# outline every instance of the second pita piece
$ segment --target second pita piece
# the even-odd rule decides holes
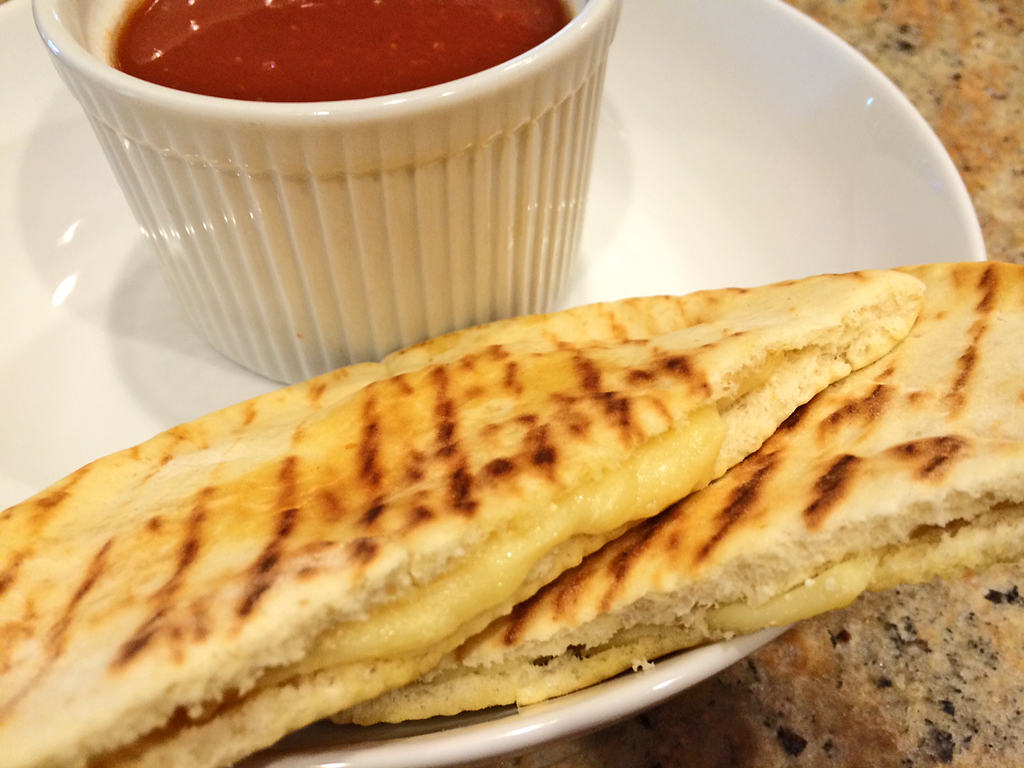
[[[340,720],[362,722],[411,719],[511,703],[528,704],[582,688],[676,650],[772,626],[782,626],[850,603],[862,592],[930,579],[1024,556],[1024,266],[988,262],[907,267],[906,272],[923,280],[927,287],[919,319],[906,340],[883,358],[831,386],[798,411],[755,453],[711,485],[642,523],[591,556],[462,646],[425,679],[342,714]]]

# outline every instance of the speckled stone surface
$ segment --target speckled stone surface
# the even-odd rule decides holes
[[[975,575],[864,596],[849,608],[803,623],[744,661],[660,707],[592,735],[549,745],[527,754],[488,764],[494,768],[585,768],[629,766],[639,768],[770,768],[790,766],[917,768],[940,765],[1005,768],[1024,766],[1024,566],[1000,566]],[[825,25],[864,54],[906,94],[938,134],[962,174],[978,213],[990,258],[1024,263],[1024,0],[791,0],[791,4]]]
[[[735,667],[644,717],[658,735],[650,764],[670,768],[686,766],[842,766],[892,766],[896,768],[937,765],[1017,767],[1024,762],[1022,671],[1024,640],[1024,584],[1020,570],[1002,567],[961,579],[865,596],[851,608],[802,624]]]

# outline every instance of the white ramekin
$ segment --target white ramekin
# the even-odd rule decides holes
[[[127,76],[107,63],[110,41],[124,5],[114,0],[33,0],[36,24],[64,81],[84,108],[143,232],[155,247],[161,271],[192,325],[220,352],[248,368],[279,381],[294,382],[352,362],[378,358],[395,349],[450,330],[509,316],[544,311],[555,301],[578,247],[606,58],[622,0],[586,0],[568,26],[536,48],[500,66],[448,83],[398,95],[349,101],[289,104],[236,101],[181,92]]]

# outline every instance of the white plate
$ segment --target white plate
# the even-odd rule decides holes
[[[521,751],[548,741],[593,730],[643,710],[690,687],[734,663],[781,634],[784,629],[768,629],[760,633],[674,655],[642,671],[625,674],[604,683],[551,701],[520,708],[508,707],[415,723],[366,727],[321,724],[299,731],[275,746],[239,764],[236,768],[410,768],[414,766],[449,766],[466,761],[477,761]]]
[[[845,44],[784,4],[770,0],[629,0],[613,47],[580,265],[562,304],[729,285],[750,285],[822,272],[985,257],[980,231],[964,186],[938,140],[893,85]],[[32,26],[28,0],[0,4],[0,436],[0,510],[100,455],[141,441],[159,431],[275,386],[219,358],[186,328],[162,283],[83,116],[54,73]],[[409,739],[389,729],[373,731],[374,743],[328,749],[316,728],[301,735],[314,745],[287,757],[278,752],[266,766],[442,764],[510,751],[622,718],[722,669],[767,639],[762,635],[683,654],[655,668],[516,714]]]

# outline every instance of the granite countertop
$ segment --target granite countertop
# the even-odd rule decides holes
[[[936,765],[1002,767],[1024,765],[1024,568],[1023,564],[864,596],[849,608],[802,623],[749,658],[660,707],[592,735],[550,745],[491,765],[495,768],[585,768],[604,766],[647,768],[774,768],[778,766],[880,767],[911,768]],[[790,0],[791,4],[828,27],[859,50],[898,85],[932,126],[960,171],[977,210],[990,258],[1024,263],[1024,0]]]

